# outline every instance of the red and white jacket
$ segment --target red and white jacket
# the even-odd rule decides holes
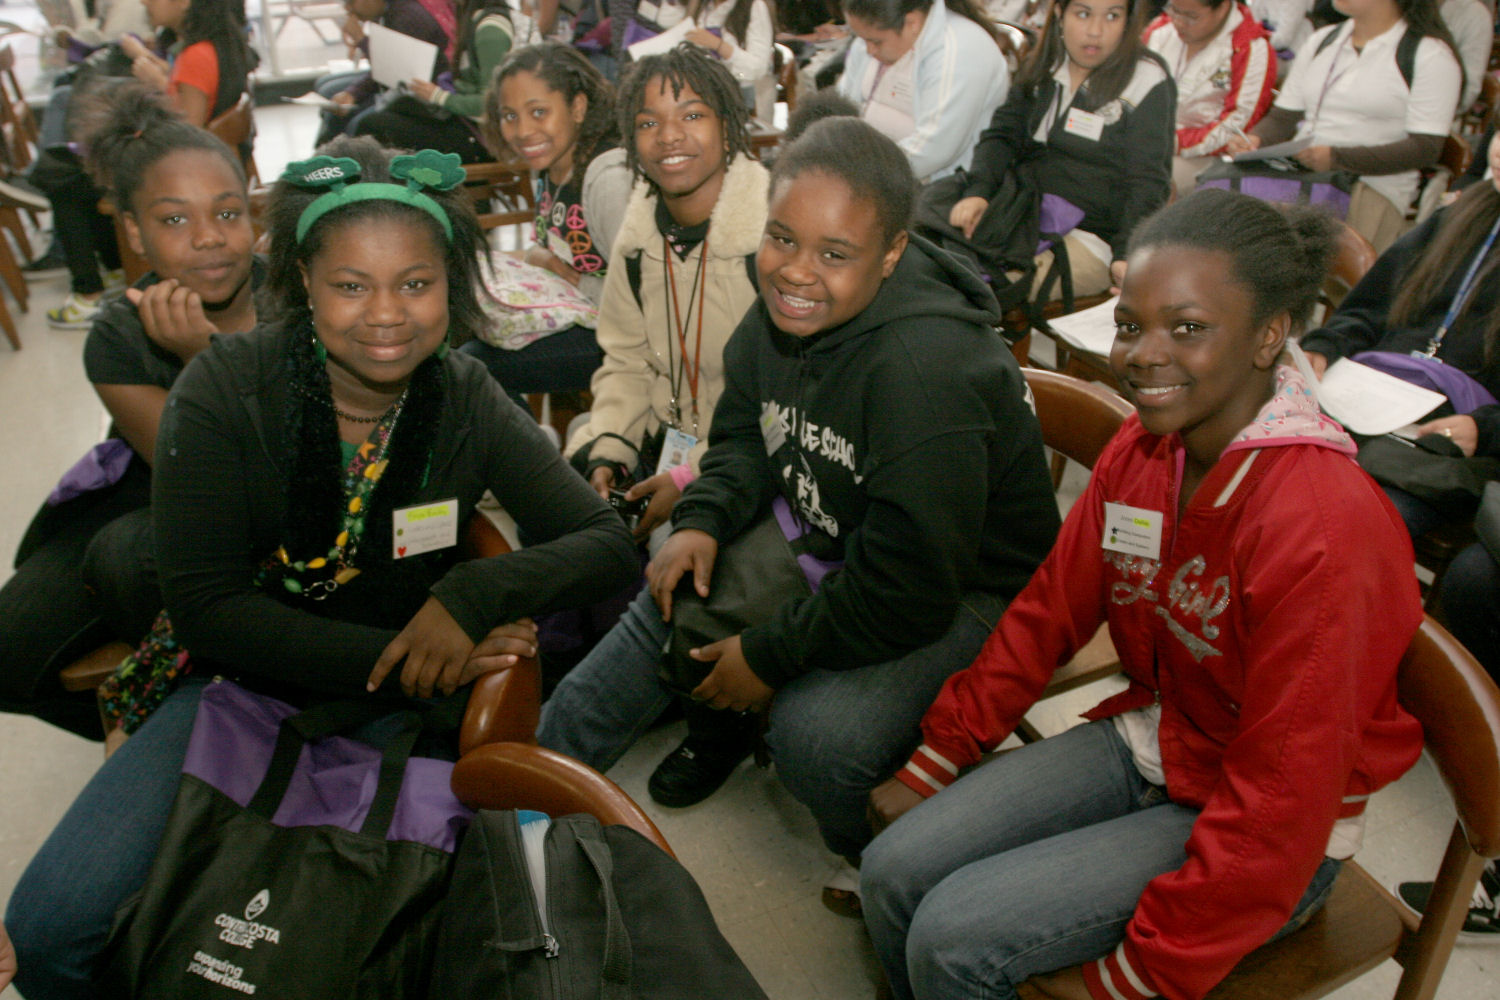
[[[1161,56],[1172,74],[1177,88],[1177,155],[1187,157],[1217,155],[1236,134],[1247,132],[1265,115],[1273,100],[1278,65],[1269,34],[1243,4],[1235,4],[1218,34],[1192,60],[1187,59],[1184,44],[1165,13],[1158,17],[1143,33],[1147,46]]]
[[[1158,740],[1169,798],[1200,810],[1186,847],[1187,862],[1148,883],[1117,951],[1084,969],[1092,996],[1104,1000],[1162,995],[1178,1000],[1203,997],[1243,957],[1285,924],[1325,854],[1335,821],[1362,813],[1368,795],[1406,772],[1422,749],[1420,724],[1396,703],[1396,667],[1422,617],[1408,534],[1381,490],[1353,461],[1353,444],[1337,425],[1318,414],[1299,375],[1282,367],[1275,397],[1209,471],[1179,518],[1177,498],[1186,456],[1178,437],[1149,435],[1132,416],[1106,449],[1047,559],[1011,605],[972,666],[950,678],[923,720],[924,742],[897,777],[924,797],[934,794],[1008,736],[1045,687],[1056,665],[1066,662],[1106,618],[1130,686],[1086,714],[1093,720],[1160,703]],[[1158,559],[1106,549],[1107,504],[1156,511],[1161,530]]]

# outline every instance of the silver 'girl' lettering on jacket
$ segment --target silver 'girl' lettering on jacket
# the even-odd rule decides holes
[[[1123,607],[1144,600],[1158,606],[1154,609],[1162,618],[1171,634],[1183,644],[1199,663],[1208,655],[1222,655],[1221,651],[1209,643],[1220,635],[1220,627],[1211,623],[1227,609],[1230,599],[1229,577],[1222,575],[1205,588],[1195,577],[1200,577],[1208,565],[1201,554],[1181,564],[1168,585],[1165,604],[1152,588],[1161,567],[1159,561],[1112,551],[1103,551],[1105,563],[1114,567],[1125,578],[1110,584],[1110,601]],[[1195,634],[1173,617],[1173,611],[1198,620],[1201,636]]]

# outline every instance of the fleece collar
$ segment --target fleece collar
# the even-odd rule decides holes
[[[769,174],[761,164],[741,154],[728,164],[723,186],[710,216],[709,256],[725,258],[743,257],[757,251],[762,237],[769,197]],[[658,198],[649,181],[641,177],[635,184],[616,243],[615,254],[628,253],[646,247],[659,247],[661,234],[656,224],[655,213]]]

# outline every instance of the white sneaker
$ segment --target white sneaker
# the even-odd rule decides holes
[[[89,329],[93,320],[100,310],[100,301],[96,300],[91,302],[81,299],[74,293],[69,293],[60,306],[47,311],[46,315],[50,326],[60,329]]]

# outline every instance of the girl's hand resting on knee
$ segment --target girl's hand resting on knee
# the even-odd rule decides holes
[[[684,573],[693,572],[696,592],[705,599],[708,595],[712,571],[717,554],[717,541],[705,532],[694,529],[685,529],[672,534],[646,569],[649,590],[665,621],[671,621],[672,594]]]
[[[379,688],[393,668],[404,659],[400,680],[402,690],[409,697],[430,698],[436,689],[447,695],[459,686],[466,665],[475,649],[474,643],[436,598],[429,598],[401,632],[383,651],[367,681],[367,690],[373,692]]]
[[[535,657],[537,653],[537,627],[531,618],[524,618],[514,622],[503,624],[494,628],[474,647],[459,679],[459,685],[467,684],[484,674],[505,669],[515,665],[521,657]]]
[[[737,635],[689,652],[692,658],[701,662],[715,662],[714,670],[691,693],[691,697],[716,709],[727,709],[735,711],[762,711],[768,706],[774,694],[774,689],[765,684],[751,669],[744,657],[740,637]]]
[[[867,809],[867,817],[872,833],[877,835],[897,819],[923,801],[922,796],[894,776],[876,787],[870,794]]]

